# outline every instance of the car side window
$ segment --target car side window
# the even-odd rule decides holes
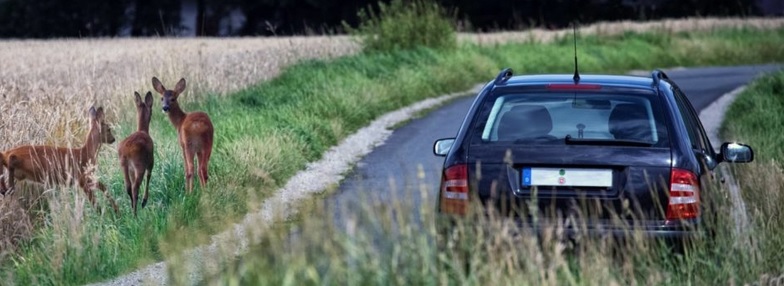
[[[695,126],[694,119],[691,115],[688,108],[683,101],[682,95],[678,89],[671,85],[671,89],[675,97],[676,101],[679,112],[684,121],[687,130],[691,145],[693,149],[700,149],[697,144],[700,141],[697,132],[694,127]]]
[[[675,87],[674,91],[679,100],[686,110],[689,115],[690,121],[691,129],[693,129],[696,141],[698,149],[702,150],[706,155],[714,156],[714,151],[709,140],[707,135],[704,130],[700,121],[697,113],[686,97],[683,93],[679,88]]]
[[[713,170],[717,164],[715,152],[712,148],[709,140],[693,107],[683,93],[675,86],[673,86],[673,92],[675,95],[678,107],[686,123],[693,149],[702,154],[705,165],[708,169]]]

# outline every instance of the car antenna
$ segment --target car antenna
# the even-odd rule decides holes
[[[574,22],[572,23],[573,27],[573,31],[574,47],[574,74],[573,79],[576,85],[580,80],[580,77],[578,69],[577,49],[576,42],[576,26]]]

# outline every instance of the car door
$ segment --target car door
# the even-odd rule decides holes
[[[671,88],[676,100],[680,112],[684,121],[690,137],[691,145],[695,155],[701,166],[701,178],[706,176],[710,178],[715,178],[715,169],[718,164],[715,151],[712,146],[708,136],[695,110],[685,95],[678,86],[673,84]]]

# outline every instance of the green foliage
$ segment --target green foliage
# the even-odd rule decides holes
[[[784,148],[782,144],[784,136],[780,131],[784,129],[784,72],[780,71],[765,76],[758,79],[739,95],[726,112],[721,134],[726,141],[747,143],[754,149],[755,157],[754,162],[737,166],[733,171],[741,188],[741,193],[751,216],[755,248],[756,252],[750,251],[751,254],[756,254],[754,267],[756,272],[780,274],[784,272],[784,210],[784,161]]]
[[[454,24],[455,14],[444,8],[434,1],[428,0],[393,0],[389,3],[378,2],[378,12],[370,7],[360,10],[358,14],[360,23],[358,28],[354,29],[344,22],[344,27],[349,33],[360,36],[364,52],[387,52],[412,49],[419,47],[424,47],[436,49],[454,49],[457,45],[456,33]]]
[[[784,72],[779,72],[759,79],[737,98],[727,111],[725,124],[723,126],[723,135],[728,139],[752,144],[755,151],[755,158],[762,160],[780,160],[784,159],[784,135],[778,132],[770,132],[774,130],[784,130],[784,81]]]

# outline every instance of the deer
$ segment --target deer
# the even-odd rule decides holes
[[[146,206],[148,200],[150,179],[154,165],[154,144],[149,132],[149,127],[152,115],[153,97],[152,92],[147,92],[143,102],[140,94],[134,91],[137,114],[137,130],[121,141],[118,145],[118,155],[123,174],[126,191],[130,198],[133,211],[135,217],[137,216],[138,194],[146,172],[146,188],[142,202],[142,209]]]
[[[198,111],[187,113],[181,109],[177,101],[179,95],[183,92],[186,87],[186,82],[183,77],[178,81],[173,90],[167,89],[158,78],[152,77],[152,83],[154,90],[162,95],[161,99],[163,112],[167,114],[169,119],[176,130],[178,135],[178,140],[182,150],[185,163],[185,171],[186,189],[189,194],[193,189],[194,156],[196,156],[198,161],[198,173],[200,185],[203,187],[208,183],[208,166],[213,145],[214,127],[207,113]]]
[[[13,191],[15,187],[15,180],[28,181],[45,184],[69,186],[74,178],[87,196],[90,203],[97,208],[96,202],[92,191],[97,188],[103,193],[111,204],[116,214],[120,214],[115,202],[107,191],[105,185],[92,177],[93,170],[87,167],[94,166],[97,162],[97,155],[102,144],[111,144],[115,142],[115,138],[110,127],[105,121],[103,106],[96,109],[93,105],[89,110],[90,129],[82,146],[78,148],[70,148],[45,145],[28,145],[18,146],[2,152],[7,170],[9,183],[7,187],[7,191]]]

